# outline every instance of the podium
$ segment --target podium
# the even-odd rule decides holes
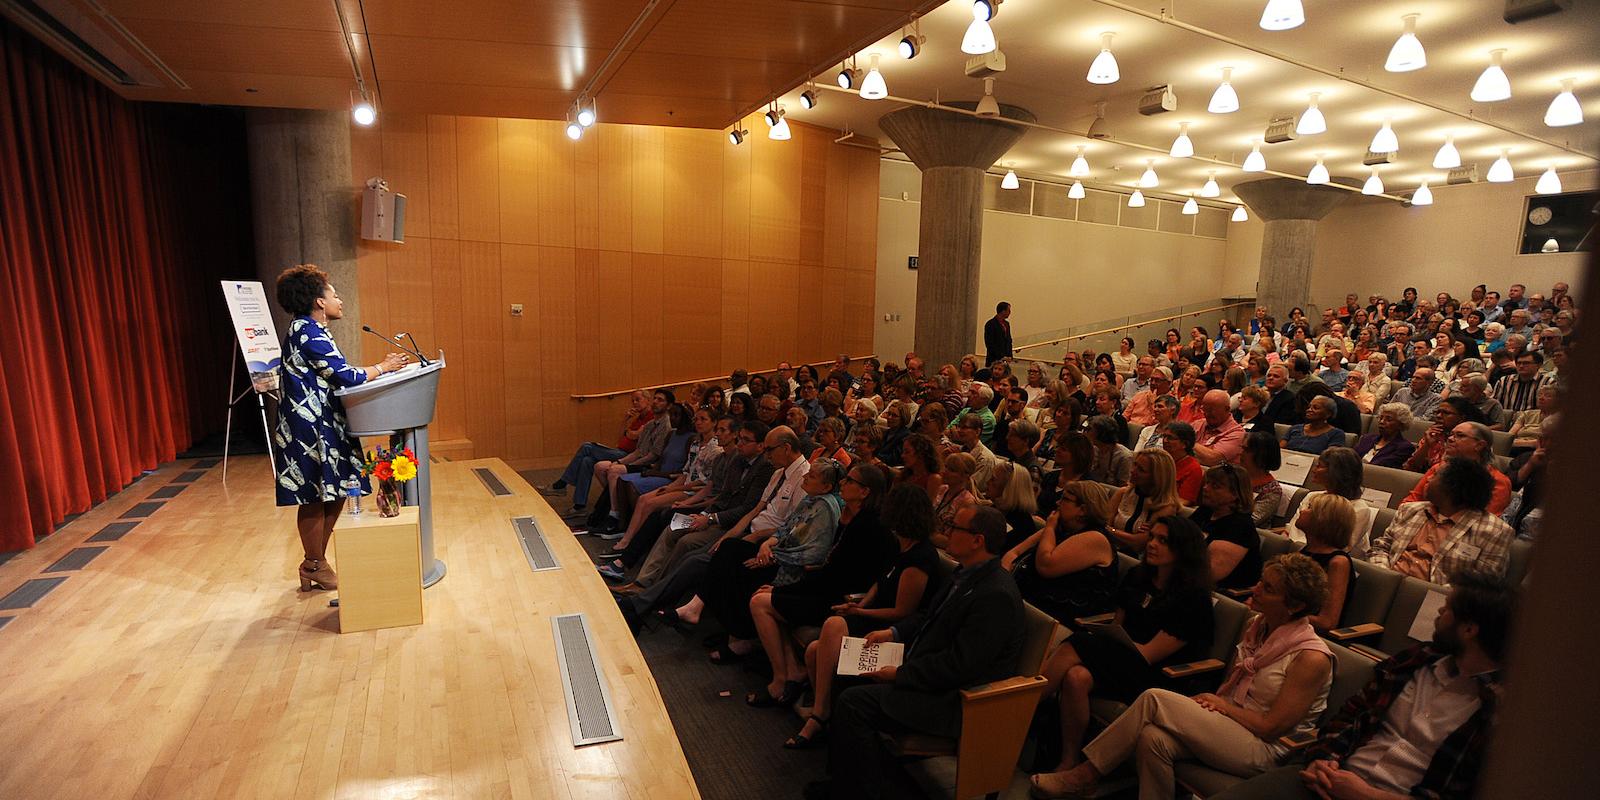
[[[435,557],[431,513],[431,474],[427,427],[433,418],[438,385],[445,362],[442,352],[427,364],[410,364],[395,372],[380,376],[356,386],[334,390],[344,406],[351,434],[364,437],[400,435],[417,457],[418,474],[416,479],[403,484],[404,505],[417,507],[423,587],[431,586],[443,578],[447,567]]]

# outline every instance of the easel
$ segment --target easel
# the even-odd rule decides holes
[[[265,391],[257,390],[255,378],[247,372],[247,385],[236,395],[232,395],[232,384],[240,356],[239,349],[231,346],[232,354],[229,376],[229,385],[230,399],[228,405],[222,466],[222,483],[226,490],[228,461],[231,442],[231,421],[235,407],[249,394],[254,394],[258,402],[265,438],[265,444],[269,458],[272,453],[272,432],[268,419],[264,399],[264,395],[276,390],[279,377],[277,367],[262,376],[270,376],[271,386]]]

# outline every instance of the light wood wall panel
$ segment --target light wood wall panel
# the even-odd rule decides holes
[[[720,131],[601,124],[573,143],[557,121],[386,114],[375,128],[352,132],[352,186],[378,174],[409,199],[406,244],[358,243],[358,275],[364,318],[377,329],[411,331],[426,350],[445,349],[449,363],[434,425],[435,440],[469,439],[473,455],[503,457],[518,464],[564,460],[582,440],[613,441],[626,398],[578,403],[570,395],[728,374],[733,368],[770,369],[778,360],[815,361],[870,351],[873,312],[878,166],[874,151],[831,143],[832,133],[792,123],[794,140],[774,143],[755,116],[745,123],[756,132],[737,147]],[[374,339],[362,346],[369,361],[380,357],[383,344]]]

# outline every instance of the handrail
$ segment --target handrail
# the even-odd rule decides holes
[[[1062,337],[1056,339],[1024,345],[1015,348],[1015,353],[1026,349],[1051,345],[1058,345],[1063,342],[1076,339],[1081,339],[1124,331],[1129,329],[1151,324],[1171,321],[1200,314],[1244,306],[1254,305],[1254,301],[1239,301],[1223,305],[1191,310],[1181,313],[1159,318],[1130,323],[1110,328]]]
[[[698,378],[591,394],[570,394],[570,398],[581,402],[590,399],[600,399],[630,394],[636,391],[654,391],[660,389],[677,387],[693,384],[726,380],[727,376],[717,375],[712,377]],[[833,360],[803,363],[794,367],[805,366],[819,367],[834,364]],[[864,355],[848,357],[854,362],[876,357],[875,352]],[[748,372],[752,376],[777,372],[775,368]]]

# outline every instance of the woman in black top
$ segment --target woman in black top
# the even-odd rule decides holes
[[[1259,581],[1263,562],[1260,553],[1260,538],[1253,521],[1253,495],[1248,472],[1237,465],[1225,463],[1208,470],[1203,479],[1199,506],[1189,518],[1205,533],[1212,580],[1219,590],[1249,589]]]
[[[1346,603],[1353,594],[1357,578],[1348,550],[1357,522],[1356,511],[1348,499],[1330,492],[1319,492],[1303,501],[1298,512],[1295,526],[1306,535],[1306,542],[1301,552],[1317,563],[1328,577],[1329,592],[1320,613],[1310,618],[1311,625],[1321,633],[1338,626]]]
[[[833,682],[842,641],[845,636],[861,637],[869,632],[886,628],[924,607],[938,593],[945,570],[941,569],[940,556],[929,540],[936,523],[931,501],[925,491],[913,484],[899,484],[889,491],[882,505],[880,517],[894,537],[898,552],[891,565],[859,600],[843,602],[832,609],[835,614],[823,623],[820,637],[806,649],[805,659],[815,696],[813,709],[802,730],[785,742],[785,748],[804,749],[814,745],[825,728],[831,712]]]
[[[1117,559],[1113,539],[1105,531],[1111,512],[1109,494],[1104,485],[1087,481],[1072,481],[1061,488],[1057,507],[1040,531],[1029,536],[1006,553],[1001,564],[1012,571],[1023,599],[1063,623],[1071,625],[1074,619],[1111,611],[1117,576]]]
[[[1194,660],[1209,650],[1215,631],[1204,536],[1194,524],[1179,516],[1163,516],[1153,524],[1141,565],[1129,571],[1120,583],[1114,599],[1116,622],[1137,648],[1129,648],[1113,635],[1088,629],[1078,631],[1052,653],[1043,667],[1044,676],[1059,694],[1063,754],[1054,772],[1072,768],[1080,761],[1083,739],[1089,722],[1089,693],[1129,702],[1144,690],[1163,683],[1162,666]]]

